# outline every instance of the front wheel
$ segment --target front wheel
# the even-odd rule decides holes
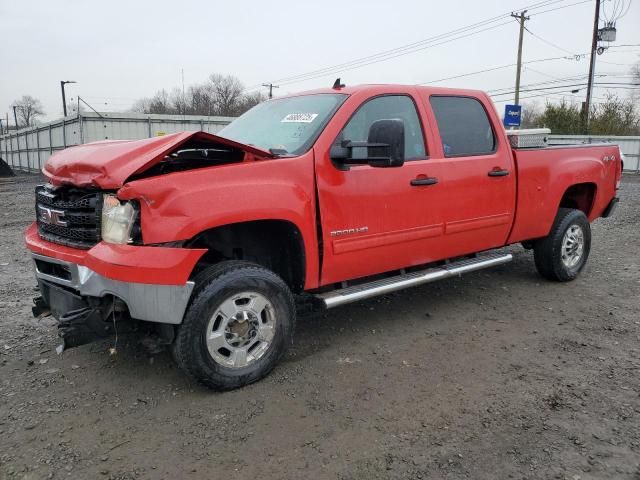
[[[270,372],[292,342],[295,322],[295,306],[292,294],[282,279],[272,272],[258,265],[237,261],[228,261],[209,268],[197,276],[193,303],[189,307],[174,343],[174,355],[180,367],[202,384],[215,390],[228,390],[240,387],[261,379]]]
[[[583,212],[579,210],[566,208],[560,208],[549,235],[543,239],[537,241],[534,246],[534,258],[538,272],[547,279],[565,282],[576,278],[585,265],[589,255],[591,243],[591,234],[590,225],[587,218]]]

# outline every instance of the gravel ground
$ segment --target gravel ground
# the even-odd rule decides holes
[[[223,478],[402,479],[493,479],[497,478],[622,479],[640,480],[640,208],[640,177],[625,177],[621,205],[614,217],[594,223],[591,259],[580,278],[569,284],[548,283],[536,275],[531,252],[511,246],[516,259],[510,264],[299,319],[294,348],[268,378],[247,388],[223,394],[212,393],[190,382],[177,370],[168,354],[150,355],[131,341],[109,356],[107,343],[91,344],[56,355],[56,328],[51,319],[34,320],[29,312],[35,284],[21,235],[33,216],[33,176],[21,176],[0,181],[0,479],[80,478],[131,479]]]

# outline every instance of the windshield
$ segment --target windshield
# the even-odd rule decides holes
[[[333,114],[348,96],[344,94],[313,94],[272,100],[259,104],[238,118],[218,133],[220,136],[279,154],[299,155],[309,149]]]

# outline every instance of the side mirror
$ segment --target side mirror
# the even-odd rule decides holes
[[[405,144],[405,132],[403,119],[382,119],[374,122],[370,127],[367,141],[371,144],[387,145],[378,154],[378,147],[372,147],[369,152],[372,157],[380,156],[386,158],[374,161],[376,164],[371,163],[372,166],[383,167],[399,167],[404,164],[405,156],[404,148]]]
[[[333,145],[330,151],[330,158],[343,168],[348,169],[350,165],[367,165],[384,168],[402,166],[404,162],[404,145],[405,141],[404,130],[404,122],[399,119],[383,119],[374,122],[370,127],[367,142],[360,142],[343,140],[340,145]]]

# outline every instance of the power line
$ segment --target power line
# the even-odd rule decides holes
[[[593,83],[593,85],[602,86],[607,86],[604,88],[617,88],[632,89],[634,90],[640,87],[640,83],[632,83],[610,82],[601,82],[599,83]],[[520,90],[524,92],[535,91],[550,90],[560,88],[579,87],[583,87],[589,85],[586,83],[577,83],[579,84],[574,84],[554,86],[522,90]],[[497,93],[490,96],[496,96],[511,95],[516,92],[512,91],[511,92]]]
[[[561,78],[557,78],[552,80],[541,81],[524,85],[522,85],[522,88],[527,88],[547,84],[553,84],[565,82],[570,81],[577,81],[587,77],[587,74],[580,74],[578,75],[574,75]],[[500,88],[489,90],[488,89],[488,93],[492,93],[507,90],[512,91],[512,87],[506,87],[504,88]],[[605,74],[607,73],[603,73],[595,75],[598,77],[616,76],[615,75]]]
[[[456,79],[488,72],[494,71],[514,66],[517,64],[512,62],[512,64],[508,64],[489,68],[472,72],[465,73],[457,75],[424,82],[419,83],[415,85],[423,85],[437,83],[448,80]],[[562,58],[558,57],[556,58]]]
[[[522,97],[522,101],[527,99],[543,97],[556,96],[572,92],[572,90],[565,90],[567,91],[559,92],[546,92],[541,94],[529,95]],[[509,99],[492,99],[494,103],[504,103],[512,101]]]
[[[548,84],[553,84],[565,82],[570,81],[574,81],[581,80],[589,75],[583,74],[582,75],[578,75],[561,78],[557,78],[554,80],[532,83],[522,86],[525,88],[543,85]],[[616,79],[629,78],[633,78],[633,75],[622,75],[607,73],[602,73],[600,74],[596,74],[595,77],[603,78],[608,77]],[[500,92],[506,90],[510,90],[511,87],[507,87],[487,91],[489,93]]]
[[[586,74],[584,75],[578,75],[562,78],[559,79],[533,83],[522,85],[522,88],[527,88],[550,84],[554,84],[571,81],[577,81],[582,79],[587,76]],[[505,87],[496,89],[488,90],[487,93],[492,94],[499,94],[505,91],[513,92],[512,87]],[[598,76],[603,77],[607,75],[602,74]]]
[[[512,22],[508,21],[469,33],[455,37],[447,39],[437,43],[430,44],[392,55],[383,56],[364,63],[358,62],[350,66],[317,74],[303,78],[295,79],[284,81],[279,81],[280,85],[286,84],[297,83],[310,80],[339,72],[349,71],[355,69],[364,67],[373,64],[378,63],[410,54],[445,44],[457,40],[482,33],[511,23]]]
[[[629,64],[621,63],[612,62],[601,60],[599,60],[599,63],[604,63],[609,65],[622,66],[629,66]]]
[[[511,67],[516,66],[518,63],[512,63],[486,69],[460,74],[453,76],[418,83],[417,85],[423,85],[442,82],[443,81],[455,79],[487,72],[489,72]],[[532,60],[523,63],[523,65],[534,63],[538,63],[548,61],[556,60],[567,59],[567,57],[552,57],[548,58]]]
[[[565,85],[549,87],[538,89],[521,90],[524,91],[542,91],[543,93],[521,97],[522,100],[526,99],[550,96],[555,95],[560,95],[564,93],[577,93],[575,87],[584,87],[585,83],[579,84]],[[593,85],[599,88],[612,89],[640,90],[640,84],[636,83],[601,82]],[[494,103],[505,103],[510,101],[509,98],[500,99],[494,97],[514,93],[512,92],[508,92],[506,93],[498,93],[490,94]],[[572,89],[560,92],[551,92],[549,91],[558,88],[570,88]],[[591,96],[597,100],[604,100],[603,97]],[[617,77],[619,75],[603,74],[605,75]]]
[[[516,63],[511,63],[502,65],[465,73],[455,75],[418,83],[415,85],[424,85],[438,83],[444,81],[456,79],[474,75],[498,70],[515,66],[518,64]],[[574,54],[570,57],[564,56],[550,57],[522,62],[523,65],[527,65],[535,63],[541,63],[549,61],[562,60],[578,61],[584,58],[588,54]],[[633,44],[629,45],[624,45],[612,46],[609,48],[614,48],[630,46],[640,46],[640,45]],[[525,68],[535,71],[540,74],[549,76],[550,75],[532,69],[530,66]]]
[[[526,72],[527,71],[531,71],[538,74],[549,78],[558,79],[558,77],[553,75],[548,74],[540,71],[536,69],[534,69],[530,67],[525,67]]]
[[[604,82],[602,83],[594,83],[593,86],[602,86],[602,88],[617,88],[634,90],[638,89],[639,84],[626,84],[611,82]],[[548,87],[521,90],[524,92],[540,91],[551,90],[559,88],[578,87],[583,87],[587,86],[587,83],[578,83],[580,84],[552,86]],[[497,96],[510,95],[515,92],[507,92],[505,93],[497,93],[490,96]]]
[[[573,6],[591,2],[594,0],[584,0],[582,1],[563,6],[539,12],[537,12],[532,15],[537,15],[550,12],[555,11]]]
[[[609,48],[613,48],[630,47],[636,47],[640,46],[640,44],[622,44],[620,45],[615,45],[607,47]]]
[[[536,38],[541,41],[557,49],[569,54],[574,55],[575,53],[570,51],[551,42],[547,40],[532,32],[529,28],[525,27],[524,28],[528,33]]]
[[[418,83],[417,85],[424,85],[428,84],[437,83],[448,80],[455,79],[478,74],[497,70],[515,66],[518,64],[516,63],[512,63],[485,69],[461,74],[449,77]],[[558,57],[550,57],[546,58],[538,59],[522,62],[523,65],[527,65],[533,63],[538,63],[550,61],[561,60],[575,60],[575,58],[569,58],[565,56],[560,56]]]
[[[541,37],[541,36],[534,33],[528,28],[524,27],[525,30],[538,39],[551,46],[571,55],[576,55],[576,53],[572,52]],[[606,48],[634,47],[639,47],[640,44],[636,43],[631,44],[615,45],[611,45]],[[630,50],[626,51],[614,52],[615,53],[623,53],[634,52],[634,50]],[[605,63],[611,63],[609,62],[602,62]]]
[[[612,11],[607,15],[606,8],[606,2],[602,6],[602,15],[606,23],[614,25],[621,18],[625,16],[628,12],[630,8],[631,4],[631,0],[629,0],[625,10],[625,0],[613,0],[613,4]]]
[[[567,91],[555,92],[547,92],[539,94],[525,96],[520,99],[524,100],[534,98],[546,97],[550,97],[552,96],[565,98],[567,94],[572,93],[572,90],[565,90]],[[510,99],[492,99],[495,104],[505,103],[510,101]],[[602,101],[606,100],[605,98],[599,97],[593,97]]]
[[[335,65],[292,76],[279,78],[273,81],[282,84],[296,83],[309,80],[334,73],[363,67],[375,63],[388,60],[453,41],[457,39],[464,38],[472,34],[462,35],[455,38],[450,38],[446,41],[433,44],[435,42],[476,29],[480,27],[494,23],[504,18],[507,18],[509,14],[502,14],[452,31],[388,50]],[[548,0],[536,3],[525,8],[536,9],[560,3],[565,0]],[[505,25],[510,22],[505,22],[471,33],[474,35],[478,33]],[[248,90],[256,87],[249,87]]]

